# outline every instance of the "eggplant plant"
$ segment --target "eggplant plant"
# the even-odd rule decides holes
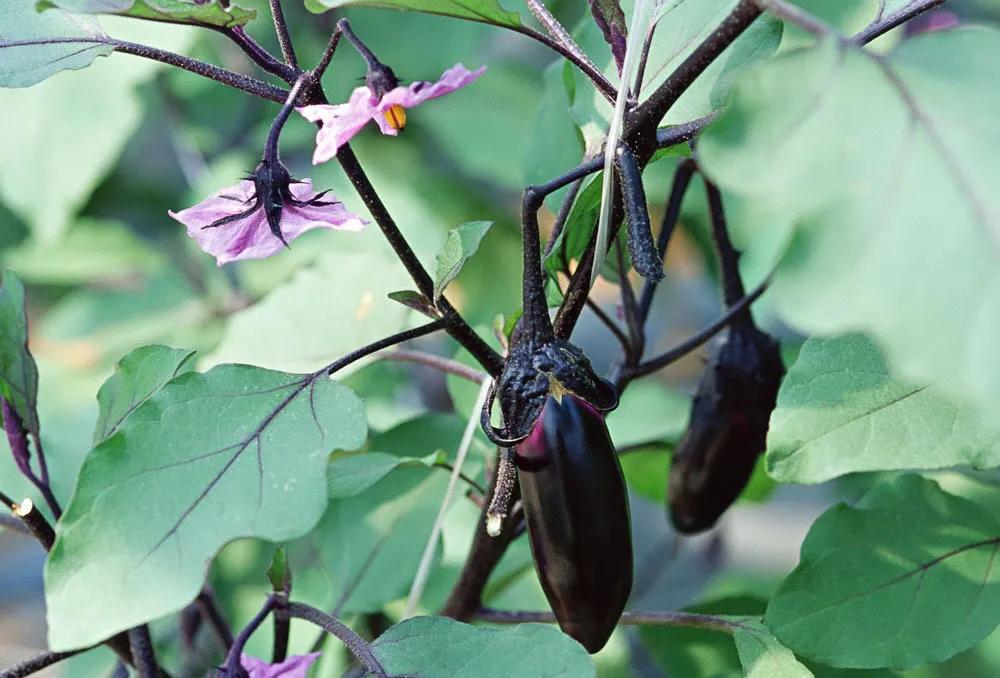
[[[0,678],[35,675],[262,678],[324,676],[823,676],[855,669],[946,675],[995,675],[1000,603],[998,489],[1000,450],[998,322],[1000,7],[992,0],[589,0],[268,0],[4,0],[0,20],[0,261],[0,486],[2,550],[38,548],[47,637],[23,638]],[[5,593],[23,583],[0,558],[0,615],[14,614]],[[790,503],[785,484],[820,484],[804,504]],[[812,523],[800,545],[774,520]]]

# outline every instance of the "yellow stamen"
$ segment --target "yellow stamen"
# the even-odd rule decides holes
[[[404,107],[398,104],[393,104],[385,111],[383,115],[392,128],[398,130],[404,130],[406,123],[406,113]]]

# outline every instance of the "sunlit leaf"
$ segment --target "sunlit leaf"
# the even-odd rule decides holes
[[[983,430],[977,419],[953,404],[933,387],[917,386],[900,381],[891,374],[880,351],[863,335],[853,334],[833,338],[808,340],[782,383],[769,428],[767,460],[769,473],[778,480],[789,482],[819,482],[848,473],[861,471],[939,468],[962,464],[984,467],[1000,465],[1000,438]]]
[[[494,223],[490,221],[475,221],[464,223],[449,231],[445,242],[437,255],[436,266],[436,273],[434,281],[434,302],[438,302],[448,284],[458,276],[464,265],[477,251],[481,242]]]
[[[98,420],[95,428],[93,444],[97,445],[112,435],[128,415],[168,382],[181,373],[192,369],[190,362],[193,351],[154,345],[135,349],[119,361],[112,376],[104,383],[97,395],[99,406]]]
[[[746,253],[744,269],[765,272],[781,260],[770,295],[780,314],[800,331],[820,335],[865,330],[884,348],[890,365],[908,382],[933,385],[958,403],[972,403],[990,429],[1000,425],[996,404],[1000,396],[1000,354],[995,347],[1000,328],[1000,193],[993,189],[1000,181],[1000,122],[994,114],[1000,75],[1000,32],[981,27],[920,35],[905,41],[887,57],[833,43],[788,53],[745,78],[728,112],[701,137],[699,162],[713,179],[752,207],[734,227],[734,240]]]
[[[1000,571],[994,566],[1000,541],[1000,523],[992,514],[965,499],[946,494],[934,482],[908,474],[875,487],[854,508],[841,504],[827,511],[813,525],[802,546],[800,563],[781,585],[768,606],[765,621],[780,642],[799,655],[833,666],[853,668],[889,667],[903,669],[944,660],[984,639],[1000,622]]]
[[[367,428],[362,404],[350,390],[320,373],[309,375],[286,374],[243,365],[221,365],[204,374],[190,372],[178,376],[134,409],[113,435],[95,448],[83,464],[74,495],[58,528],[58,538],[45,567],[50,648],[84,647],[139,623],[179,610],[196,595],[203,582],[205,565],[225,543],[245,536],[277,541],[294,539],[312,528],[327,506],[326,457],[335,449],[354,449],[363,442]]]

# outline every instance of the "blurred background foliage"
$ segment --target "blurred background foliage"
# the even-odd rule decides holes
[[[360,234],[312,232],[272,259],[217,267],[166,213],[190,206],[254,168],[276,107],[192,75],[124,55],[112,55],[79,72],[64,72],[28,90],[0,90],[0,156],[0,265],[15,270],[29,284],[31,345],[41,371],[41,426],[60,499],[68,499],[96,417],[95,392],[121,356],[139,345],[158,343],[199,350],[200,368],[227,361],[303,372],[416,321],[406,309],[386,299],[388,292],[412,287],[374,224]],[[428,268],[448,229],[472,219],[495,221],[478,254],[448,291],[456,306],[487,335],[498,314],[511,315],[520,304],[519,195],[525,184],[547,179],[579,162],[585,141],[567,105],[567,74],[545,49],[512,32],[434,16],[374,10],[312,14],[292,1],[285,7],[300,58],[306,64],[318,58],[339,15],[349,16],[356,31],[404,81],[432,80],[454,63],[489,69],[475,85],[411,112],[405,133],[393,140],[368,129],[353,142],[359,158],[410,242]],[[662,505],[670,447],[684,431],[691,392],[703,362],[698,354],[631,388],[609,423],[618,446],[637,447],[622,458],[633,496],[637,573],[633,609],[692,609],[729,614],[758,614],[778,581],[796,562],[798,545],[812,519],[835,499],[856,496],[871,483],[870,475],[808,488],[777,488],[760,472],[741,503],[710,535],[682,540],[669,530]],[[324,608],[336,607],[373,635],[398,617],[448,477],[446,472],[416,462],[404,464],[359,496],[335,497],[319,528],[290,547],[296,597]],[[366,449],[407,458],[454,454],[477,388],[416,366],[373,361],[344,379],[367,403],[371,432]],[[651,351],[669,346],[715,318],[719,307],[699,185],[690,190],[649,330]],[[601,676],[739,676],[731,639],[692,629],[646,628],[621,630],[597,659]],[[44,644],[40,550],[15,535],[0,533],[0,666]],[[264,576],[274,545],[243,540],[227,547],[210,568],[210,581],[235,625],[254,614],[268,587]],[[207,31],[102,16],[107,32],[252,73],[251,63],[224,38]],[[295,175],[332,189],[355,213],[367,214],[336,163],[310,166],[315,128],[294,116],[282,136],[282,156]],[[422,604],[428,612],[439,607],[461,567],[478,510],[463,499],[450,511],[438,562]],[[505,557],[488,590],[489,605],[516,610],[545,607],[523,539]],[[1000,675],[1000,635],[940,666],[910,671],[908,677]],[[878,6],[875,0],[802,0],[801,4],[844,29],[863,27]],[[323,83],[331,101],[345,100],[364,75],[356,53],[341,47]],[[589,311],[574,336],[603,370],[617,357],[617,345]],[[676,158],[664,157],[645,176],[655,224],[661,211]],[[102,649],[62,665],[50,675],[101,676],[110,671],[111,656]],[[179,666],[176,618],[153,625],[161,654]],[[266,2],[245,0],[259,15],[247,29],[276,53]],[[5,451],[0,456],[0,487],[12,495],[30,495]],[[569,27],[586,19],[586,2],[554,0],[547,5]],[[346,657],[339,648],[327,653],[315,675],[340,675]],[[938,475],[954,493],[976,494],[976,481],[954,473]],[[481,482],[490,449],[480,440],[466,471]],[[605,310],[616,316],[617,289],[602,281],[594,293]],[[313,630],[295,624],[292,651],[304,651],[316,640]],[[990,2],[956,2],[969,17],[991,19]],[[450,356],[456,349],[447,339],[428,339],[419,347]],[[816,676],[893,675],[891,671],[851,672],[815,667]],[[195,646],[207,663],[220,658],[204,633]],[[268,631],[255,635],[249,651],[265,657],[270,642]],[[772,326],[785,340],[791,363],[799,338]],[[802,45],[803,35],[789,29],[780,49]],[[766,299],[757,314],[767,322]]]

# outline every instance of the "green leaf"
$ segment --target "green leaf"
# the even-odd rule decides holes
[[[27,224],[39,245],[53,245],[66,230],[102,178],[115,167],[121,153],[142,118],[143,103],[136,88],[165,65],[154,61],[122,55],[112,59],[102,59],[90,68],[56,80],[48,80],[28,89],[0,90],[0,110],[4,111],[4,134],[0,135],[0,155],[8,166],[20,169],[0,173],[0,201]],[[168,25],[131,22],[130,40],[182,53],[192,38],[191,32],[178,31]],[[51,65],[26,72],[31,78],[19,81],[21,86],[37,82],[52,74],[54,65],[73,65],[79,68],[90,62],[81,58],[96,51],[104,55],[106,44],[69,58],[69,52],[80,52],[80,42],[67,51],[38,56],[38,62]],[[31,0],[10,2],[14,17],[22,7],[36,18],[67,16],[59,9],[37,14]],[[76,27],[76,35],[95,25],[91,17],[75,16],[64,20]],[[22,37],[22,29],[6,30],[7,14],[5,10],[0,21],[0,40]],[[8,55],[9,50],[0,48],[0,75],[8,64],[24,63],[24,56]],[[37,34],[46,37],[61,36],[48,24]],[[111,17],[111,21],[128,21]]]
[[[863,334],[851,334],[832,338],[807,340],[782,383],[769,427],[767,460],[768,472],[782,482],[821,482],[846,473],[882,470],[928,469],[967,464],[982,468],[1000,465],[1000,437],[986,433],[973,416],[952,404],[933,387],[915,386],[894,378],[879,351]]]
[[[143,402],[120,425],[116,433],[96,447],[85,461],[72,499],[58,527],[58,537],[45,568],[50,647],[62,649],[82,647],[141,623],[181,609],[202,587],[206,562],[226,543],[245,536],[284,542],[311,530],[327,504],[326,457],[335,449],[356,449],[364,440],[367,428],[362,404],[350,390],[319,373],[308,375],[286,374],[243,365],[222,365],[203,374],[191,372],[180,375]]]
[[[319,589],[325,592],[324,607],[339,607],[343,613],[379,611],[388,603],[405,596],[411,585],[438,511],[448,480],[447,474],[407,462],[405,458],[396,457],[403,463],[366,490],[354,496],[331,499],[328,509],[312,533],[293,545],[291,555],[293,561],[314,572],[323,573]]]
[[[603,171],[585,180],[574,202],[563,229],[556,240],[548,256],[543,259],[543,266],[550,276],[554,279],[560,271],[568,271],[570,262],[580,260],[596,227],[600,206]]]
[[[741,664],[746,678],[811,678],[814,674],[796,659],[792,652],[780,644],[760,619],[744,618],[737,621],[739,625],[733,632],[733,637]]]
[[[41,0],[36,4],[39,11],[55,7],[78,14],[114,14],[143,19],[173,23],[183,23],[207,26],[230,28],[244,25],[256,17],[256,10],[244,8],[237,5],[226,5],[220,0],[209,0],[205,2],[195,2],[187,0]]]
[[[690,399],[660,383],[648,380],[642,380],[630,385],[628,389],[623,393],[618,407],[607,416],[607,424],[613,440],[618,448],[659,441],[676,444],[686,430],[690,413]]]
[[[330,9],[356,7],[372,7],[421,12],[452,17],[507,27],[517,28],[522,25],[518,13],[506,11],[496,0],[305,0],[306,8],[319,14]]]
[[[781,261],[768,295],[784,319],[804,333],[826,335],[863,329],[883,347],[894,371],[910,382],[937,386],[945,396],[975,405],[988,427],[1000,425],[996,403],[1000,397],[1000,354],[995,347],[1000,331],[1000,289],[997,264],[1000,242],[1000,166],[995,161],[1000,145],[1000,122],[991,112],[1000,100],[995,84],[1000,76],[1000,32],[982,27],[918,35],[885,57],[834,43],[786,54],[744,78],[728,111],[701,136],[699,161],[709,175],[737,199],[753,205],[734,226],[734,243],[745,251],[744,269],[760,274]]]
[[[358,495],[370,488],[398,467],[412,465],[431,467],[444,455],[432,454],[422,458],[412,457],[404,457],[382,452],[372,452],[357,454],[347,454],[338,457],[331,462],[328,472],[329,484],[329,497],[334,498],[345,498]]]
[[[504,628],[475,627],[445,617],[416,617],[393,626],[373,642],[372,649],[388,675],[405,675],[417,678],[444,678],[475,675],[479,678],[507,678],[514,675],[520,678],[583,678],[596,675],[592,660],[581,646],[556,628],[540,624],[521,624]]]
[[[114,48],[95,20],[87,17],[75,16],[59,10],[38,13],[31,2],[9,0],[4,2],[0,19],[0,87],[29,87],[63,70],[86,68],[97,56],[107,56]]]
[[[293,279],[276,289],[255,305],[231,316],[219,346],[207,359],[207,363],[239,362],[292,371],[312,370],[353,350],[402,329],[409,311],[398,304],[385,301],[387,293],[403,286],[408,280],[405,270],[390,255],[381,250],[364,254],[340,251],[327,254],[319,258],[314,265],[298,272]],[[352,372],[365,363],[360,361],[349,368]]]
[[[876,486],[854,508],[841,504],[825,512],[813,525],[802,546],[800,563],[781,585],[769,604],[764,620],[780,642],[799,655],[836,667],[904,669],[943,660],[983,640],[1000,622],[1000,573],[994,565],[1000,540],[1000,523],[993,515],[967,500],[944,493],[934,482],[909,474]]]
[[[37,412],[38,370],[28,347],[28,330],[25,303],[25,291],[22,283],[16,274],[9,270],[4,272],[0,284],[0,393],[13,407],[21,419],[26,429],[37,438],[39,433],[39,424]]]
[[[438,303],[447,285],[457,277],[466,261],[476,253],[482,240],[493,225],[493,221],[475,221],[464,223],[449,231],[445,242],[437,255],[436,262],[436,272],[434,286],[434,303]]]
[[[99,413],[93,440],[95,446],[107,439],[116,431],[126,417],[168,382],[179,374],[193,369],[191,362],[193,351],[154,345],[136,348],[117,363],[113,374],[102,386],[97,395]]]

